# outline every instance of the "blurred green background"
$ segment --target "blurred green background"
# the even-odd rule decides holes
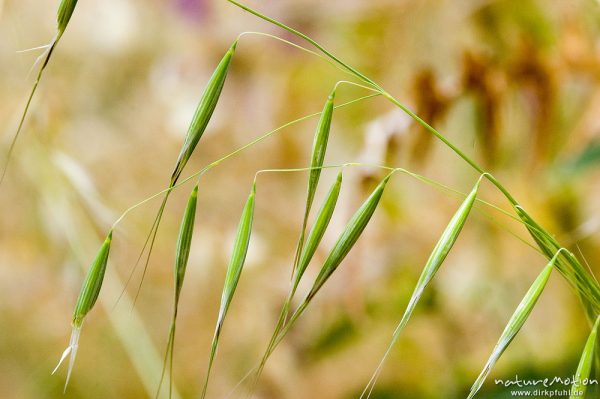
[[[165,187],[202,89],[222,55],[241,31],[257,30],[296,40],[222,0],[82,0],[45,74],[0,193],[0,398],[140,398],[154,395],[172,308],[172,270],[178,226],[191,184],[177,190],[167,208],[149,270],[134,311],[130,302],[141,277],[138,269],[124,298],[115,306],[160,203],[153,201],[131,213],[117,229],[103,292],[84,327],[74,374],[65,396],[61,393],[66,371],[49,375],[69,339],[71,313],[85,272],[110,225],[127,208]],[[302,31],[381,84],[497,176],[538,220],[595,270],[600,261],[600,117],[600,5],[595,1],[265,0],[250,4]],[[363,237],[272,357],[256,391],[255,398],[357,398],[379,362],[431,249],[461,200],[458,195],[397,174]],[[531,242],[522,226],[492,208],[479,204],[387,363],[373,398],[464,398],[517,304],[546,261],[518,238]],[[316,118],[287,129],[218,166],[201,179],[196,233],[181,302],[175,356],[175,384],[180,397],[196,397],[201,387],[225,271],[236,225],[256,170],[308,166]],[[273,329],[286,292],[304,205],[306,174],[263,174],[258,181],[255,223],[248,260],[224,330],[208,397],[225,397],[259,359]],[[320,59],[270,39],[246,35],[239,44],[222,97],[210,125],[184,175],[188,175],[273,128],[320,109],[335,82],[348,77]],[[462,161],[380,97],[336,110],[326,163],[366,162],[407,168],[465,193],[478,178]],[[492,379],[568,377],[574,373],[589,327],[577,298],[565,281],[555,274],[526,325],[494,369],[479,398],[510,398],[509,390],[495,385]],[[57,1],[0,0],[0,144],[4,158],[34,76],[27,74],[38,53],[16,53],[48,42],[54,36]],[[381,175],[376,169],[348,168],[338,210],[301,288],[305,291],[345,223]],[[484,184],[481,197],[505,209],[509,206],[489,184]],[[360,89],[341,86],[338,103],[365,95]],[[337,172],[325,171],[322,178],[320,197]]]

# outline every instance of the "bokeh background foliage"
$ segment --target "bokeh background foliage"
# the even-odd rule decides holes
[[[149,273],[134,313],[127,298],[113,307],[159,204],[154,202],[132,213],[116,232],[102,302],[86,322],[74,376],[66,396],[62,396],[62,378],[48,375],[68,339],[71,312],[84,272],[109,225],[129,206],[164,187],[204,83],[227,48],[241,30],[259,30],[290,37],[221,1],[195,0],[82,0],[45,76],[0,195],[0,393],[3,398],[139,398],[156,384],[156,362],[165,345],[171,307],[174,246],[180,216],[191,186],[175,191],[162,225]],[[254,2],[256,6],[310,35],[376,80],[492,171],[545,226],[594,268],[599,263],[600,191],[599,81],[600,76],[599,7],[595,1],[521,1],[275,0]],[[306,314],[270,359],[256,395],[263,398],[357,398],[383,353],[431,248],[461,200],[459,196],[398,175],[389,185],[379,210],[358,244]],[[459,398],[465,396],[517,303],[546,261],[516,237],[528,238],[523,227],[498,212],[478,205],[449,257],[432,284],[386,366],[373,398]],[[175,369],[177,391],[184,397],[194,396],[200,388],[229,252],[238,218],[256,169],[306,166],[316,118],[289,129],[217,167],[201,180],[196,231],[180,308]],[[306,174],[268,175],[259,177],[254,228],[248,261],[224,331],[209,396],[223,397],[259,359],[272,330],[287,289],[295,242],[301,224]],[[268,39],[249,36],[241,39],[218,110],[186,171],[190,173],[272,128],[320,108],[341,73],[323,61]],[[372,99],[335,112],[326,164],[356,161],[402,166],[466,193],[477,178],[461,161],[382,99]],[[590,328],[578,301],[563,279],[555,274],[527,324],[498,364],[479,398],[503,398],[508,391],[493,384],[493,378],[571,376]],[[0,112],[2,148],[6,149],[31,82],[25,76],[37,54],[15,52],[47,42],[54,33],[56,2],[0,0]],[[314,275],[344,224],[381,175],[365,168],[347,170],[338,209],[309,274]],[[481,196],[506,208],[506,202],[486,183]],[[361,90],[343,87],[338,94],[339,102],[362,96]],[[335,178],[335,171],[323,171],[324,188]],[[134,294],[139,274],[128,292]]]

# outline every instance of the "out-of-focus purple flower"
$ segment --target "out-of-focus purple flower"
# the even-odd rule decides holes
[[[180,14],[181,14],[187,19],[191,21],[197,22],[201,21],[207,17],[208,11],[208,4],[207,0],[173,0],[174,6]]]

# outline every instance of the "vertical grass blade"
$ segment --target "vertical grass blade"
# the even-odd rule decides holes
[[[434,248],[425,265],[415,288],[402,318],[394,332],[392,339],[385,353],[372,376],[369,382],[361,394],[361,398],[365,397],[369,398],[383,367],[386,360],[399,338],[400,334],[408,322],[414,311],[426,287],[431,281],[443,263],[456,241],[468,217],[476,199],[480,185],[481,177],[454,215],[448,224]]]
[[[535,280],[511,317],[502,334],[484,367],[472,387],[469,394],[468,399],[473,398],[480,389],[491,370],[505,350],[522,327],[533,309],[545,287],[559,255],[562,250],[559,250],[545,267]]]
[[[597,317],[592,329],[587,340],[582,353],[575,376],[575,380],[573,383],[570,394],[570,399],[584,399],[587,386],[589,382],[589,378],[592,366],[597,338],[597,332],[600,321],[600,316]]]
[[[95,304],[100,292],[104,277],[108,260],[112,239],[112,229],[105,240],[91,265],[77,300],[72,320],[73,329],[69,345],[63,353],[59,362],[52,374],[56,372],[66,358],[70,353],[70,357],[67,376],[65,384],[65,390],[66,390],[71,374],[76,356],[80,332],[85,318]]]
[[[304,241],[308,218],[311,210],[325,157],[331,125],[334,107],[335,88],[329,96],[325,104],[319,120],[313,141],[308,185],[306,202],[300,237],[297,246],[293,269],[293,276],[298,265]]]
[[[173,357],[178,309],[178,305],[188,263],[191,246],[191,242],[193,234],[196,211],[198,190],[197,184],[192,191],[189,198],[180,227],[179,235],[177,241],[174,274],[174,281],[175,289],[173,314],[169,334],[161,376],[157,391],[156,397],[158,398],[164,377],[168,360],[169,364],[169,398],[172,398],[173,369]]]
[[[208,384],[212,367],[216,353],[219,339],[225,318],[234,295],[245,261],[249,245],[252,227],[256,188],[255,182],[242,213],[235,240],[231,257],[226,274],[219,313],[211,346],[211,350],[206,377],[201,397],[204,398],[207,392]]]

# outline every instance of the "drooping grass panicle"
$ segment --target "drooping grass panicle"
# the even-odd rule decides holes
[[[493,350],[483,369],[471,388],[468,399],[473,398],[480,389],[491,370],[503,353],[523,326],[532,311],[545,287],[553,269],[561,252],[567,251],[563,249],[559,249],[535,280],[511,317]]]
[[[168,361],[169,365],[169,398],[172,398],[173,368],[173,357],[179,301],[182,288],[188,263],[194,227],[196,211],[198,191],[198,185],[196,185],[192,191],[188,200],[181,223],[176,247],[176,251],[174,273],[174,304],[173,313],[163,365],[160,382],[159,383],[156,396],[158,399]]]
[[[596,348],[597,335],[598,327],[600,323],[600,316],[598,316],[589,335],[583,350],[575,375],[575,379],[571,388],[570,399],[580,399],[585,397],[585,393],[588,385]]]
[[[111,230],[102,245],[90,267],[78,297],[73,315],[72,322],[73,329],[69,345],[63,353],[59,362],[53,372],[53,375],[70,353],[67,377],[65,384],[65,391],[70,378],[77,352],[80,332],[85,318],[89,312],[94,306],[99,295],[103,282],[108,260],[112,239],[112,230]]]
[[[402,331],[408,322],[416,307],[426,287],[431,281],[443,263],[456,241],[469,215],[477,197],[481,181],[481,177],[453,216],[436,244],[425,265],[402,318],[394,332],[392,339],[386,351],[378,365],[369,382],[361,394],[361,399],[364,397],[369,398],[380,374],[384,364],[392,349],[398,340]]]
[[[309,43],[319,50],[322,54],[356,77],[372,87],[388,100],[400,109],[424,128],[429,133],[433,135],[475,170],[485,174],[486,178],[502,193],[513,206],[518,206],[518,202],[501,182],[488,173],[464,152],[438,131],[374,81],[347,63],[343,61],[307,35],[236,0],[226,0],[230,3],[270,23],[283,29]],[[562,271],[561,272],[570,282],[581,295],[580,289],[584,289],[584,305],[589,318],[593,314],[592,309],[597,313],[600,309],[600,287],[598,283],[589,279],[589,275],[581,274],[581,270],[576,270],[570,278]],[[568,267],[578,269],[580,265],[573,256],[573,259],[565,262]],[[573,281],[578,278],[584,278],[579,286]],[[558,261],[557,268],[562,269],[563,261]],[[550,251],[551,255],[556,251]],[[553,249],[558,250],[559,246]]]
[[[212,342],[207,371],[201,398],[206,396],[210,375],[217,350],[220,336],[224,321],[233,298],[242,272],[248,250],[252,228],[254,209],[256,190],[256,183],[254,183],[250,194],[244,207],[237,231],[229,264],[227,269],[218,317]]]

